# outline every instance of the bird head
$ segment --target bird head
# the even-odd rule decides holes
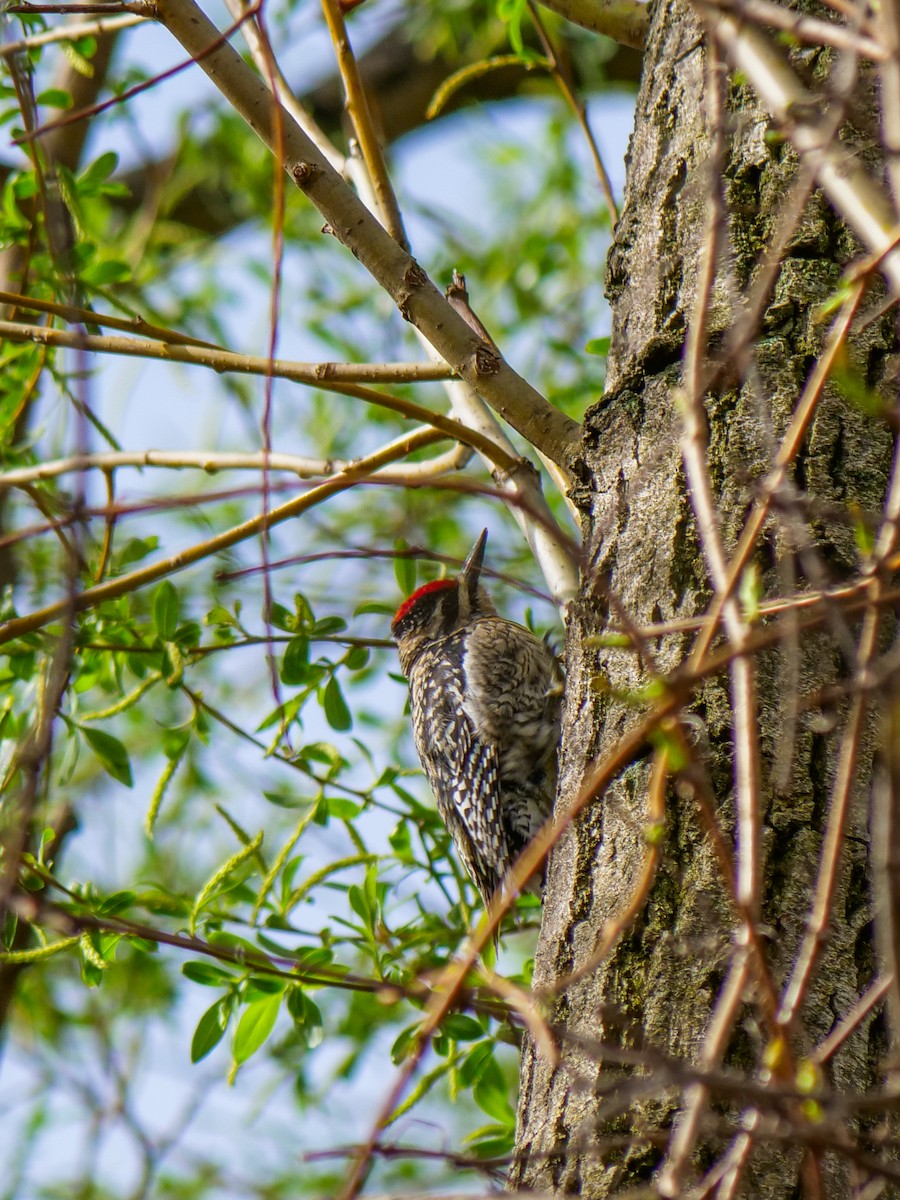
[[[495,614],[495,609],[487,593],[479,583],[488,532],[484,529],[467,557],[459,576],[432,581],[422,586],[409,596],[398,609],[391,623],[391,632],[398,644],[401,666],[406,674],[417,656],[428,644],[446,637],[464,627],[478,616]]]

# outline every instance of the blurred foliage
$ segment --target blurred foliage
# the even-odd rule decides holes
[[[357,487],[294,521],[158,582],[62,615],[0,647],[0,822],[7,872],[18,831],[26,832],[18,906],[2,927],[0,1017],[4,1022],[4,1198],[290,1196],[332,1191],[346,1168],[341,1156],[302,1162],[303,1153],[346,1147],[367,1135],[396,1066],[408,1057],[430,984],[462,943],[476,914],[474,890],[458,866],[414,759],[395,654],[387,642],[389,616],[403,595],[465,554],[476,531],[488,523],[498,602],[509,614],[552,629],[554,610],[508,582],[541,586],[476,460],[448,488]],[[211,100],[192,72],[159,90],[176,119],[161,126],[150,105],[125,102],[95,115],[85,162],[76,173],[8,151],[0,219],[6,289],[152,323],[249,353],[267,352],[276,266],[272,225],[283,234],[277,355],[375,362],[421,356],[408,327],[297,193],[275,212],[272,160],[240,120]],[[602,359],[583,350],[606,332],[601,280],[609,222],[577,130],[544,79],[534,100],[514,102],[528,136],[517,144],[487,108],[470,122],[465,171],[479,180],[475,208],[448,189],[446,205],[410,204],[409,229],[435,249],[424,265],[440,284],[458,267],[491,334],[530,379],[577,418],[602,387]],[[327,392],[261,380],[5,341],[0,379],[2,470],[115,448],[286,452],[355,458],[404,431],[400,417]],[[308,487],[283,473],[122,470],[68,472],[0,492],[0,568],[3,622],[174,554]],[[495,1170],[513,1143],[517,1025],[497,1002],[473,1000],[446,1019],[383,1140],[412,1148],[377,1160],[382,1185],[454,1179],[463,1161]],[[377,0],[360,21],[399,28],[424,60],[441,54],[458,63],[509,50],[508,29],[491,7],[461,2],[399,10]],[[90,73],[96,39],[34,48],[15,70],[38,97],[41,121],[66,111],[67,97],[49,89],[66,64]],[[527,986],[537,901],[523,898],[501,944],[503,974]],[[126,33],[99,100],[149,78],[144,25]],[[265,13],[280,50],[309,35],[315,10],[284,3]],[[71,227],[72,254],[61,254],[48,232],[48,188],[58,188]],[[25,127],[9,77],[1,86],[7,139]],[[11,40],[48,28],[43,17],[7,17]],[[440,384],[393,389],[443,410]],[[7,318],[68,328],[67,321],[20,307]],[[587,35],[567,31],[565,44],[586,58]],[[439,140],[456,128],[451,117],[420,137]],[[590,86],[600,86],[605,47],[599,48]],[[195,207],[222,198],[204,225]],[[413,184],[417,158],[400,145]]]

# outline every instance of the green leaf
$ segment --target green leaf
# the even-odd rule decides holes
[[[368,665],[370,655],[369,648],[362,646],[355,646],[350,649],[345,657],[344,661],[348,670],[355,671],[359,671]]]
[[[233,614],[227,609],[222,606],[217,605],[210,609],[204,618],[204,624],[211,626],[221,625],[229,628],[237,626],[236,620]]]
[[[585,352],[592,355],[606,358],[609,352],[611,341],[610,336],[590,339],[585,346]]]
[[[266,791],[262,794],[266,800],[277,807],[288,809],[304,808],[318,803],[318,798],[306,796],[286,791]]]
[[[142,560],[159,547],[159,536],[153,535],[146,538],[131,538],[123,546],[117,557],[118,567],[122,568],[132,563]]]
[[[34,674],[36,663],[36,655],[30,652],[11,654],[7,659],[7,666],[13,678],[25,681],[29,680]]]
[[[95,160],[78,176],[80,184],[94,186],[106,181],[114,172],[118,164],[118,155],[113,151],[106,151]]]
[[[176,644],[180,647],[188,649],[192,649],[198,645],[202,635],[202,631],[200,625],[196,622],[192,621],[188,621],[183,623],[177,628],[174,639]]]
[[[322,637],[329,637],[344,632],[347,628],[347,623],[342,617],[336,616],[328,616],[316,621],[313,626],[311,632],[313,636]]]
[[[367,927],[371,927],[373,920],[373,914],[363,889],[356,885],[350,885],[347,895],[350,906],[353,910],[363,921]]]
[[[160,639],[164,642],[170,642],[174,637],[178,622],[179,602],[178,593],[171,581],[165,580],[154,593],[153,606],[153,619],[155,628]]]
[[[236,951],[242,956],[251,960],[259,955],[258,947],[248,940],[224,930],[213,930],[207,938],[211,946],[226,948],[231,951]]]
[[[123,744],[115,737],[99,729],[79,727],[85,738],[100,763],[110,776],[129,788],[133,787],[133,776],[128,754]]]
[[[288,610],[285,606],[277,602],[273,602],[269,608],[268,617],[268,621],[272,626],[285,632],[294,633],[297,627],[297,623],[295,615]]]
[[[274,792],[263,792],[263,797],[278,808],[283,809],[303,809],[318,802],[317,797],[301,796],[297,793],[285,790]]]
[[[309,640],[305,637],[294,637],[288,644],[283,655],[280,673],[281,682],[288,686],[294,686],[302,684],[306,681],[309,673]]]
[[[121,891],[108,896],[97,908],[97,916],[114,916],[134,906],[136,899],[136,894],[132,891]]]
[[[473,1095],[476,1102],[483,1111],[494,1120],[506,1125],[511,1124],[516,1118],[511,1104],[505,1079],[493,1056],[486,1064],[485,1068],[473,1089]]]
[[[493,1045],[491,1041],[487,1040],[475,1046],[466,1056],[459,1069],[460,1081],[465,1086],[472,1086],[480,1076],[486,1065],[492,1059],[493,1051]]]
[[[397,856],[403,861],[407,862],[412,859],[411,834],[406,820],[400,820],[388,837],[389,843]]]
[[[345,797],[330,797],[327,801],[328,816],[341,820],[351,820],[358,816],[362,811],[362,805]]]
[[[103,979],[103,971],[82,955],[80,966],[81,977],[86,986],[90,988],[99,987]]]
[[[235,977],[223,968],[211,963],[203,961],[190,961],[183,964],[181,968],[182,974],[190,980],[203,986],[213,986],[220,987],[234,983]]]
[[[868,518],[857,502],[851,502],[848,507],[853,525],[854,538],[858,549],[864,557],[869,557],[873,553],[875,546],[874,530],[868,522]]]
[[[53,88],[49,88],[37,95],[36,102],[41,105],[62,109],[69,109],[72,105],[72,98],[69,92],[61,89]]]
[[[101,958],[106,962],[111,964],[115,961],[117,948],[122,939],[122,934],[107,931],[103,931],[99,933],[98,944],[98,948]]]
[[[741,574],[739,586],[739,598],[745,619],[751,624],[759,618],[762,593],[762,581],[757,563],[750,563]]]
[[[334,963],[334,953],[329,947],[300,947],[293,957],[297,971],[313,971],[321,967],[329,967],[329,974],[346,972],[350,969],[346,965]],[[276,953],[284,954],[284,950],[281,946]]]
[[[353,615],[355,616],[374,613],[380,615],[393,616],[396,607],[380,600],[370,600],[363,602],[356,606]]]
[[[848,281],[842,281],[838,286],[835,292],[822,303],[814,312],[814,318],[818,323],[822,323],[836,311],[850,300],[855,286]]]
[[[513,1148],[514,1138],[514,1130],[507,1125],[492,1124],[483,1126],[466,1136],[464,1143],[472,1148],[473,1152],[480,1158],[497,1158],[510,1154]]]
[[[276,725],[283,725],[286,729],[295,719],[299,723],[298,715],[308,697],[304,692],[294,696],[284,704],[280,705],[261,721],[257,727],[257,732],[262,732]]]
[[[15,935],[18,925],[18,919],[12,912],[7,912],[4,917],[2,925],[0,929],[0,943],[6,951],[13,948]]]
[[[140,937],[132,935],[124,939],[129,946],[142,953],[150,955],[154,955],[158,953],[159,949],[159,944],[153,941]]]
[[[335,731],[346,732],[352,728],[352,717],[336,678],[332,675],[328,682],[323,690],[321,700],[327,721]]]
[[[283,993],[279,992],[260,998],[247,1006],[242,1014],[236,1030],[233,1050],[235,1062],[239,1064],[247,1061],[265,1042],[273,1031],[280,1007]]]
[[[525,46],[522,31],[522,23],[526,10],[526,0],[498,0],[497,7],[498,17],[507,24],[509,40],[514,51],[526,61],[533,56],[532,51]]]
[[[248,981],[245,996],[245,1003],[249,1005],[264,997],[283,994],[285,990],[285,983],[283,979],[263,974],[252,975]]]
[[[364,889],[366,896],[368,906],[373,913],[377,913],[379,909],[378,888],[377,876],[378,870],[377,863],[373,861],[367,868],[364,883]]]
[[[110,259],[92,264],[82,272],[82,279],[87,283],[97,286],[103,286],[129,279],[132,273],[132,269],[127,263]]]
[[[196,1063],[205,1058],[221,1040],[227,1028],[230,1008],[227,998],[223,997],[216,1001],[201,1017],[193,1034],[191,1046],[191,1062]]]
[[[457,1041],[468,1042],[484,1038],[485,1030],[477,1020],[465,1014],[453,1013],[444,1020],[441,1026],[442,1032],[446,1033],[449,1037]]]
[[[168,759],[173,761],[181,758],[186,749],[191,737],[191,730],[182,728],[170,728],[163,732],[162,744],[163,752]]]
[[[392,1062],[398,1066],[410,1056],[415,1048],[418,1032],[421,1026],[418,1021],[401,1031],[393,1044],[390,1052]]]
[[[331,768],[335,772],[346,764],[337,748],[330,743],[318,742],[305,745],[298,754],[301,759],[309,760],[323,764]]]
[[[301,593],[295,593],[294,598],[295,609],[292,629],[309,631],[313,626],[315,622],[313,610],[307,598]]]
[[[324,1037],[324,1032],[322,1016],[318,1006],[306,994],[302,988],[295,986],[289,990],[287,998],[287,1006],[290,1014],[307,1047],[313,1048],[321,1043]]]
[[[669,773],[676,774],[685,769],[690,761],[683,735],[676,723],[664,721],[651,732],[650,738],[655,748],[668,756],[666,766]],[[661,837],[665,830],[665,821],[649,823],[645,830],[645,836],[651,844],[660,844],[653,839]],[[661,826],[662,831],[653,832],[657,825]]]
[[[404,552],[409,549],[408,544],[404,539],[398,539],[395,543],[395,549],[398,553],[394,560],[395,575],[399,588],[404,596],[408,596],[415,590],[417,575],[417,564],[415,558],[402,556]]]

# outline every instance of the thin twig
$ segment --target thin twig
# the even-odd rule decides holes
[[[366,92],[352,48],[341,8],[337,0],[322,0],[322,8],[335,52],[338,66],[345,92],[346,108],[376,200],[376,212],[383,226],[401,247],[408,250],[408,243],[398,202],[390,178],[380,140],[376,134]]]
[[[266,464],[269,470],[289,472],[302,479],[329,478],[347,469],[351,460],[306,458],[296,455],[258,452],[242,453],[236,452],[147,450],[143,451],[113,451],[46,461],[32,466],[0,472],[0,490],[52,479],[66,474],[94,469],[107,472],[123,468],[197,469],[209,473],[230,470],[261,471]],[[472,451],[458,443],[453,448],[433,458],[399,467],[389,466],[377,471],[377,478],[415,485],[463,467]],[[403,438],[424,436],[427,426],[404,433]],[[435,441],[444,440],[446,435],[433,431]]]
[[[875,904],[875,931],[884,971],[889,983],[888,998],[888,1011],[893,1067],[897,1066],[897,1051],[900,1044],[900,689],[895,675],[886,697],[886,710],[883,721],[883,746],[884,772],[874,781],[872,805],[872,829],[878,833],[873,839],[873,888]]]
[[[798,1016],[820,950],[825,939],[837,880],[838,865],[846,829],[847,813],[856,776],[856,765],[866,708],[866,693],[863,688],[854,696],[844,729],[831,797],[812,906],[803,940],[783,997],[778,1019],[785,1031],[789,1030]],[[897,539],[900,514],[900,442],[896,447],[892,477],[874,553],[866,573],[870,575],[868,593],[871,604],[866,611],[858,649],[857,672],[862,679],[866,676],[877,644],[879,625],[879,609],[877,603],[884,584],[873,572],[892,554]]]
[[[612,189],[612,185],[587,115],[586,105],[578,97],[570,80],[562,65],[539,13],[535,0],[528,0],[529,11],[549,65],[550,73],[581,127],[591,155],[609,215],[610,229],[615,230],[619,215]]]
[[[727,979],[718,996],[704,1039],[699,1058],[700,1067],[708,1071],[720,1063],[736,1020],[750,976],[750,952],[748,947],[740,947],[732,959]],[[691,1085],[685,1092],[681,1109],[676,1119],[667,1157],[657,1178],[657,1187],[663,1197],[676,1197],[682,1194],[682,1178],[698,1137],[700,1120],[709,1095],[707,1086],[699,1082]]]
[[[724,159],[724,132],[719,58],[709,46],[707,70],[708,121],[712,136],[710,167],[712,171],[708,208],[709,218],[685,353],[682,454],[703,550],[716,592],[725,592],[728,586],[728,571],[707,464],[706,415],[703,408],[702,369],[707,339],[707,318],[712,299],[724,219],[724,208],[717,169]],[[732,702],[734,710],[735,780],[738,843],[736,893],[737,902],[753,913],[758,905],[759,827],[759,755],[757,739],[757,711],[753,663],[743,654],[735,659],[732,675]],[[731,644],[737,650],[743,649],[749,631],[733,595],[725,598],[722,611]]]
[[[694,665],[699,664],[706,654],[716,631],[726,600],[732,596],[762,530],[771,507],[773,497],[781,487],[789,467],[800,449],[823,392],[846,338],[864,292],[861,281],[851,291],[833,324],[825,347],[819,357],[800,397],[773,463],[773,468],[762,484],[762,494],[755,501],[727,570],[723,586],[717,593],[705,618],[706,623],[692,650],[690,662]],[[803,596],[797,603],[806,602]]]
[[[607,920],[595,939],[595,947],[586,961],[566,975],[554,981],[552,988],[541,994],[558,995],[596,970],[636,919],[645,905],[660,861],[666,814],[665,797],[669,774],[669,755],[665,749],[656,751],[647,792],[647,823],[644,830],[645,854],[635,882],[625,902],[617,913]],[[512,886],[520,886],[525,882],[513,874]],[[677,736],[676,730],[666,730],[670,736]]]
[[[873,18],[877,26],[879,40],[883,48],[884,56],[880,63],[879,74],[880,78],[879,101],[881,119],[881,147],[884,158],[885,172],[890,185],[896,219],[900,219],[900,18],[895,0],[888,0],[873,7]]]
[[[810,1060],[817,1065],[824,1065],[840,1048],[884,998],[893,984],[892,978],[883,976],[875,981],[834,1029],[810,1054]]]
[[[43,31],[17,41],[0,45],[0,58],[10,57],[21,51],[27,52],[57,42],[71,42],[85,37],[108,35],[144,22],[149,19],[149,14],[134,13],[69,24],[62,27]]]

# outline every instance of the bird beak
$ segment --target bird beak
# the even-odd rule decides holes
[[[484,529],[466,559],[460,575],[460,582],[464,587],[469,597],[473,602],[478,586],[483,563],[485,547],[489,530]]]

